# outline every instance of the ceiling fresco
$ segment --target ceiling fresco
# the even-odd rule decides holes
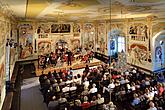
[[[136,18],[150,16],[156,16],[161,18],[165,16],[165,0],[0,0],[0,4],[1,2],[2,6],[5,5],[19,18],[28,19],[37,19],[58,20],[62,19],[69,20],[90,20],[105,19],[109,19],[110,17],[110,1],[111,3],[111,18],[113,19],[132,18]]]

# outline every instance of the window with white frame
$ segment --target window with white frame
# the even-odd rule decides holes
[[[124,53],[125,51],[125,37],[123,37],[119,36],[118,39],[118,52],[122,52],[122,49]]]

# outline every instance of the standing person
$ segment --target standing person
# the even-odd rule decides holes
[[[68,66],[72,64],[71,63],[72,58],[71,60],[72,54],[73,53],[69,50],[67,50],[66,54],[68,55],[67,58],[68,56],[67,62],[68,60]]]

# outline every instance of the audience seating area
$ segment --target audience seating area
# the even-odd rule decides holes
[[[136,68],[129,68],[128,70],[121,73],[113,70],[114,69],[109,69],[108,65],[102,64],[95,68],[90,68],[86,66],[82,74],[73,74],[72,69],[67,70],[58,72],[54,71],[53,73],[49,72],[48,74],[42,74],[39,78],[40,83],[41,87],[41,92],[44,98],[44,101],[47,105],[49,110],[54,110],[58,109],[63,110],[67,107],[67,110],[112,110],[110,109],[117,110],[123,109],[130,110],[154,110],[165,110],[165,87],[163,82],[158,82],[156,76],[148,75],[141,71]],[[111,71],[111,74],[108,73]]]

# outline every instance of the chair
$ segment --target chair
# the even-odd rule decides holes
[[[77,94],[76,90],[72,90],[74,91],[70,91],[70,98],[73,99],[77,96]]]
[[[89,110],[97,110],[97,105],[92,105],[94,106],[90,106]]]
[[[97,106],[97,110],[103,110],[103,104],[98,104]]]
[[[66,107],[67,109],[67,103],[65,102],[63,103],[59,103],[59,108],[58,106],[59,110],[65,110]]]
[[[70,98],[70,92],[68,91],[69,92],[65,92],[63,93],[65,98],[68,99]]]

